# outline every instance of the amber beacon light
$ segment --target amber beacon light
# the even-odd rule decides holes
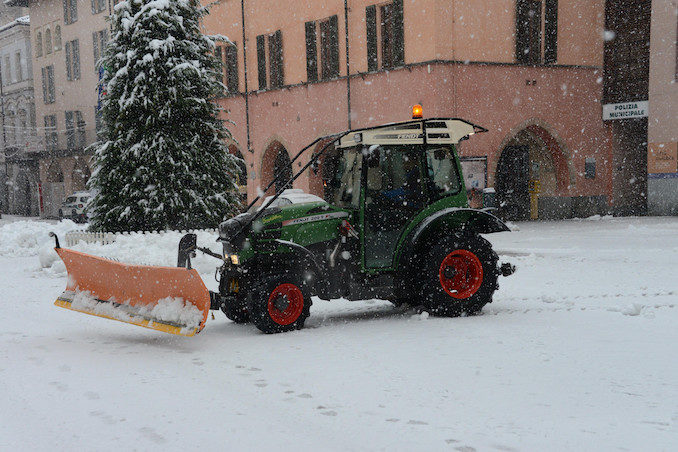
[[[417,104],[412,107],[412,119],[419,119],[423,118],[423,109],[421,105]]]

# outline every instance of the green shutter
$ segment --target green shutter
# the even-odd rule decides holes
[[[316,21],[305,22],[306,59],[307,73],[307,81],[312,82],[319,80],[318,79],[317,43],[316,32]]]
[[[378,67],[377,52],[376,14],[376,8],[375,4],[370,6],[366,7],[366,30],[367,52],[367,63],[368,71],[376,71]]]

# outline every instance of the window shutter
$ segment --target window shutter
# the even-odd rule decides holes
[[[393,55],[393,4],[388,4],[386,5],[380,6],[381,20],[381,38],[382,60],[382,68],[390,68],[394,66]]]
[[[76,22],[78,18],[77,7],[77,0],[70,0],[71,3],[70,8],[71,18],[70,16],[71,22],[71,23]]]
[[[367,63],[368,71],[375,71],[378,69],[377,52],[376,14],[376,5],[366,7],[366,30],[367,52]]]
[[[233,45],[226,47],[226,57],[227,79],[227,86],[229,93],[235,93],[239,92],[239,77],[238,70],[237,51],[237,47],[235,43]]]
[[[555,64],[557,61],[557,45],[558,23],[558,0],[545,0],[545,25],[544,62],[547,64]]]
[[[79,47],[79,40],[75,39],[77,40],[72,41],[73,75],[74,80],[80,79],[80,70]]]
[[[257,57],[258,79],[258,89],[262,90],[266,89],[267,85],[266,66],[266,57],[265,40],[265,36],[260,35],[256,37]]]
[[[337,15],[333,15],[329,20],[329,27],[330,61],[330,71],[329,75],[333,78],[339,76],[339,52],[338,29],[338,20]]]
[[[94,64],[96,69],[98,59],[99,61],[100,56],[99,43],[99,39],[98,32],[94,32],[93,34],[92,32],[93,42]]]
[[[65,24],[70,24],[69,20],[70,14],[69,16],[70,4],[70,0],[62,0],[63,7],[64,21]]]
[[[51,65],[47,67],[48,94],[48,95],[50,103],[53,103],[55,101],[55,97],[54,74],[54,67],[55,66]]]
[[[319,80],[318,79],[317,43],[316,32],[316,22],[312,21],[305,23],[306,58],[307,62],[307,81],[312,82]]]
[[[218,62],[219,62],[217,70],[217,74],[218,80],[222,82],[223,84],[224,78],[224,70],[225,70],[223,62],[222,50],[222,46],[218,45],[217,44],[214,51],[214,55]]]
[[[321,73],[321,79],[327,79],[331,78],[331,60],[330,41],[331,37],[329,20],[319,22],[320,30],[320,44],[321,46],[320,51]]]
[[[43,100],[46,105],[48,103],[48,99],[47,80],[47,68],[43,67],[42,69],[41,67],[42,81]]]
[[[92,14],[96,14],[98,12],[97,9],[97,0],[91,0],[91,10]]]
[[[393,5],[392,29],[393,31],[393,62],[395,66],[401,66],[405,64],[404,53],[404,19],[403,0],[394,0]]]
[[[270,78],[271,86],[276,88],[284,85],[283,51],[282,50],[282,34],[281,30],[277,30],[274,34],[269,37],[269,48],[270,70]]]
[[[73,79],[72,70],[72,48],[71,43],[70,41],[66,43],[65,48],[66,60],[67,80],[71,80]]]

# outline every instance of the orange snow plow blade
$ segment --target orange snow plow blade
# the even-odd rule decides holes
[[[67,288],[54,304],[67,309],[124,322],[173,334],[192,336],[201,331],[206,322],[210,307],[210,294],[196,270],[176,267],[162,267],[126,264],[72,250],[56,247],[56,251],[65,264],[68,274]]]

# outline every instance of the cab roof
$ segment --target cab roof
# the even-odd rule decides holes
[[[403,122],[386,124],[373,127],[352,130],[340,137],[338,147],[342,148],[360,145],[419,144],[427,143],[432,144],[456,144],[476,133],[487,132],[487,129],[462,119],[456,118],[431,118],[429,119],[416,119]]]

